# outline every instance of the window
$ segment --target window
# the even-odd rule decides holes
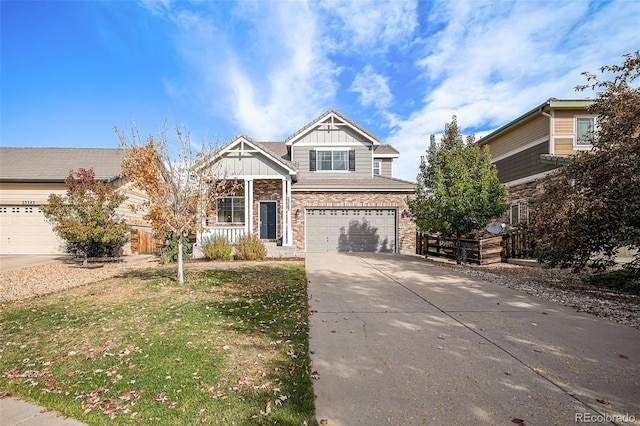
[[[373,163],[373,174],[376,175],[380,175],[381,173],[381,161],[379,160],[375,160]]]
[[[228,197],[226,198],[218,199],[217,204],[217,223],[234,224],[244,224],[245,210],[245,206],[244,197]]]
[[[317,151],[317,170],[324,171],[344,171],[348,170],[348,151],[344,150],[339,151]]]
[[[576,116],[575,122],[576,136],[576,146],[590,146],[591,142],[592,134],[595,129],[595,117],[591,116]]]
[[[528,223],[528,206],[526,202],[524,203],[511,204],[510,209],[510,224],[517,225],[522,222],[523,223]]]

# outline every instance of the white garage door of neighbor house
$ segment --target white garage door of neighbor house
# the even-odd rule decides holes
[[[38,206],[0,206],[0,254],[57,254],[63,252],[63,243],[56,235],[53,231],[51,225],[47,223],[43,215]]]
[[[306,252],[396,252],[397,220],[397,209],[365,209],[333,208],[331,209],[307,209],[305,227]]]

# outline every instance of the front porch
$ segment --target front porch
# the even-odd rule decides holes
[[[204,239],[222,236],[234,245],[243,235],[257,235],[265,244],[270,252],[276,253],[275,249],[269,249],[269,247],[293,247],[293,233],[291,219],[291,178],[287,175],[267,178],[247,177],[240,179],[234,179],[234,191],[225,197],[218,200],[215,213],[207,218],[204,223],[205,230],[198,233],[197,241],[200,245]]]

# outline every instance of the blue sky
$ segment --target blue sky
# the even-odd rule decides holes
[[[464,131],[480,137],[553,97],[564,99],[592,97],[592,93],[574,91],[575,86],[585,82],[582,71],[596,72],[601,65],[622,63],[622,55],[640,49],[640,0],[602,1],[402,1],[398,0],[310,1],[114,1],[79,2],[2,1],[0,5],[1,27],[1,146],[117,147],[113,126],[130,131],[134,120],[143,134],[157,133],[165,119],[189,129],[192,139],[224,142],[242,131],[260,142],[282,140],[328,109],[335,108],[401,151],[394,176],[413,181],[431,133],[439,135],[454,113]]]

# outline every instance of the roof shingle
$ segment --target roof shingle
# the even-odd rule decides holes
[[[92,168],[95,174],[95,178],[101,180],[114,179],[121,170],[121,165],[125,150],[117,148],[61,148],[39,147],[0,147],[0,181],[11,182],[63,182],[71,171],[76,171],[80,168],[88,169]]]

